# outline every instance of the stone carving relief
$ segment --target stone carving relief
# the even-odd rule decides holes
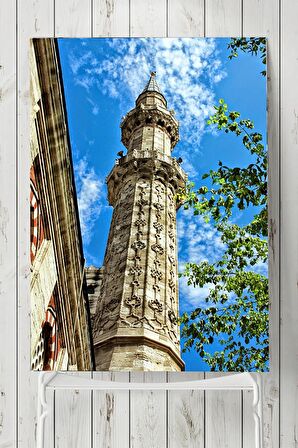
[[[168,235],[172,242],[176,241],[175,240],[175,235],[173,231],[171,229],[168,233]]]
[[[137,206],[142,207],[146,205],[148,205],[148,200],[143,199],[139,199],[136,203]],[[139,214],[143,214],[142,212]]]
[[[173,255],[169,255],[168,258],[169,261],[172,266],[175,266],[176,265],[175,261],[175,257]]]
[[[173,310],[169,310],[168,313],[169,319],[172,325],[176,324],[177,320],[175,313],[174,314]]]
[[[125,302],[131,309],[131,315],[133,315],[135,309],[141,306],[142,300],[140,297],[134,294],[135,295],[133,295],[125,300]]]
[[[176,220],[175,219],[174,213],[171,211],[169,211],[168,214],[171,224],[175,224]]]
[[[131,267],[130,266],[129,273],[130,275],[135,276],[140,276],[143,272],[143,270],[141,266],[136,265]]]
[[[163,310],[163,306],[161,302],[159,300],[155,299],[154,300],[150,300],[148,303],[149,307],[153,309],[154,311],[155,312],[161,313]],[[155,318],[155,313],[154,315]]]
[[[146,246],[147,245],[143,242],[139,240],[137,240],[133,242],[131,246],[135,251],[141,250],[145,248]],[[140,235],[139,233],[138,235]]]
[[[127,256],[127,249],[128,241],[127,237],[130,219],[132,212],[134,192],[136,187],[129,181],[124,184],[117,198],[113,214],[108,241],[106,254],[104,263],[105,265],[105,273],[102,284],[99,298],[98,298],[95,318],[93,320],[93,329],[94,337],[114,328],[117,324],[119,317],[119,311],[121,302],[122,290],[121,282],[119,282],[119,273],[124,273],[125,260]]]
[[[152,288],[153,288],[153,289],[156,293],[160,292],[160,286],[158,284],[154,284]]]
[[[140,286],[140,282],[136,279],[135,279],[131,282],[131,286],[138,287]]]
[[[143,299],[139,294],[139,289],[141,285],[141,281],[140,279],[144,271],[143,267],[145,254],[143,256],[142,253],[146,247],[146,243],[142,241],[143,233],[142,229],[146,227],[147,221],[143,218],[146,214],[146,206],[150,203],[146,197],[148,195],[149,185],[147,182],[142,182],[137,187],[137,200],[135,204],[137,211],[136,210],[137,219],[133,222],[133,226],[137,227],[137,231],[134,235],[135,239],[131,245],[131,247],[135,252],[131,259],[134,264],[128,269],[128,274],[131,278],[130,287],[131,285],[131,296],[125,299],[125,305],[129,308],[129,313],[121,319],[121,324],[127,326],[138,326],[140,323],[143,317],[142,307]]]
[[[153,181],[147,180],[138,181],[135,187],[130,181],[120,190],[113,216],[113,223],[111,227],[111,248],[108,258],[109,266],[107,280],[102,290],[102,298],[113,297],[107,304],[102,300],[102,305],[99,313],[100,321],[97,325],[104,331],[111,329],[116,325],[135,327],[148,327],[162,334],[167,334],[174,344],[180,345],[177,334],[176,263],[175,238],[175,223],[176,211],[172,192],[163,185],[164,180],[157,179]],[[122,259],[122,273],[124,269],[127,256],[131,264],[126,271],[130,278],[126,283],[131,293],[123,298],[123,304],[127,311],[120,317],[118,312],[123,292],[119,286],[118,276]],[[151,288],[154,297],[144,302],[144,277],[148,250],[155,254],[149,269],[146,288]],[[153,239],[147,249],[148,226],[151,219],[152,230],[154,228]],[[130,228],[133,236],[131,243],[126,250],[124,242]],[[146,307],[154,312],[151,316],[146,314]],[[149,164],[147,169],[154,170],[154,166]],[[170,291],[164,297],[164,288]],[[133,213],[134,217],[130,225],[129,220]],[[150,195],[152,195],[152,206],[150,207]],[[131,256],[127,255],[132,251]],[[115,263],[116,258],[119,262]]]
[[[156,279],[159,280],[160,280],[164,277],[163,276],[162,272],[156,269],[151,269],[151,276]]]
[[[171,291],[171,293],[175,293],[176,289],[175,282],[171,279],[169,279],[168,284]]]
[[[164,222],[164,217],[165,207],[163,203],[165,188],[159,181],[154,181],[153,186],[153,197],[151,213],[152,214],[155,243],[151,244],[151,249],[154,254],[154,259],[152,263],[155,266],[150,269],[150,275],[152,279],[148,287],[152,288],[154,298],[149,300],[148,301],[148,306],[153,312],[153,318],[150,319],[150,323],[152,327],[160,332],[164,332],[163,314],[164,306],[160,297],[161,285],[164,280],[164,272],[165,266],[164,257],[165,249],[162,244],[162,235],[165,229]]]
[[[178,346],[179,344],[178,329],[177,325],[178,321],[177,310],[178,312],[177,303],[177,286],[176,255],[175,239],[176,233],[175,229],[176,227],[176,209],[174,200],[174,196],[170,188],[168,190],[167,199],[168,233],[167,231],[168,239],[168,255],[167,260],[168,282],[167,286],[169,290],[168,296],[169,296],[166,325],[167,329],[167,333],[171,340]]]
[[[164,249],[163,248],[160,244],[157,243],[153,245],[152,244],[151,249],[157,254],[162,255],[164,253]],[[159,238],[159,235],[157,235],[157,238]]]
[[[138,227],[142,227],[146,225],[146,221],[144,219],[140,219],[140,218],[136,220],[134,224]]]
[[[160,223],[156,221],[156,222],[153,223],[153,227],[155,228],[158,233],[160,233],[163,229],[164,228],[163,224]]]

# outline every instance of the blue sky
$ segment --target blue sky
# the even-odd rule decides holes
[[[120,118],[134,107],[135,99],[143,89],[152,70],[156,70],[158,83],[168,102],[169,109],[174,109],[180,124],[180,140],[173,152],[173,156],[182,157],[184,169],[192,180],[199,184],[202,174],[217,166],[218,159],[229,165],[242,166],[250,160],[241,147],[241,141],[232,135],[213,133],[205,123],[219,99],[224,98],[230,109],[241,111],[242,117],[254,120],[256,130],[266,136],[266,82],[260,73],[263,67],[259,58],[241,53],[236,60],[229,61],[227,46],[229,39],[205,39],[201,38],[189,39],[69,39],[58,39],[76,181],[85,256],[87,265],[102,266],[112,212],[107,202],[105,178],[112,168],[118,151],[125,150],[120,140]],[[222,244],[211,224],[207,224],[199,217],[193,217],[191,212],[180,209],[177,219],[180,269],[186,261],[216,260],[222,250]],[[180,281],[180,312],[188,311],[203,303],[207,289],[188,287],[183,277]],[[210,370],[192,351],[183,355],[187,370]],[[236,218],[239,224],[244,224],[249,214],[238,214]],[[260,272],[266,272],[266,266],[259,266]]]

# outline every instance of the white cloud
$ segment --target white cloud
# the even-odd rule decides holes
[[[211,283],[207,283],[202,287],[196,287],[192,285],[187,285],[187,277],[180,277],[179,280],[179,294],[180,300],[179,300],[182,312],[187,311],[191,311],[197,307],[206,308],[210,306],[210,302],[206,302],[205,298],[206,299],[209,295],[211,290],[215,289],[215,284]],[[224,291],[227,295],[227,301],[225,305],[233,303],[236,299],[236,294],[232,291]],[[221,304],[218,304],[218,308],[222,306]]]
[[[92,56],[92,55],[91,51],[89,51],[78,57],[72,53],[69,54],[69,63],[72,71],[74,75],[77,75],[80,69],[81,68],[87,63],[89,63],[90,59]]]
[[[99,110],[98,104],[96,104],[91,98],[87,97],[87,101],[91,104],[91,110],[92,114],[96,116],[97,114],[98,116]]]
[[[214,284],[207,284],[203,287],[196,287],[187,284],[187,278],[182,276],[179,280],[179,292],[181,307],[183,311],[192,310],[197,307],[201,307],[208,306],[204,300],[209,296],[209,290],[214,288]]]
[[[179,154],[183,159],[188,172],[192,176],[196,175],[192,160],[194,153],[199,151],[200,140],[205,130],[206,118],[212,113],[215,101],[213,85],[220,82],[226,75],[216,47],[215,39],[191,38],[172,38],[156,39],[152,38],[132,39],[117,38],[108,40],[109,49],[106,53],[106,57],[97,58],[95,54],[81,47],[82,54],[70,54],[69,61],[76,83],[84,88],[89,92],[92,87],[96,87],[104,94],[114,98],[118,98],[125,113],[132,107],[136,98],[143,89],[152,70],[157,70],[157,82],[168,101],[169,108],[173,108],[181,125],[180,134],[184,144],[184,150],[179,149]]]
[[[183,272],[185,263],[189,262],[199,264],[200,262],[207,261],[211,263],[219,259],[224,250],[225,246],[220,239],[220,235],[214,227],[210,223],[206,223],[200,215],[194,216],[192,210],[182,210],[178,213],[177,222],[177,230],[179,254],[179,271]],[[214,284],[207,284],[202,287],[196,287],[187,284],[187,278],[182,276],[179,280],[179,289],[181,308],[183,311],[190,310],[199,306],[206,306],[205,299],[209,294],[209,290],[214,288]]]
[[[248,270],[250,270],[259,274],[266,276],[268,275],[268,263],[263,261],[259,260],[256,264],[248,268]]]
[[[179,261],[182,265],[188,262],[196,263],[197,264],[203,261],[207,261],[211,263],[215,261],[220,257],[224,250],[225,246],[221,240],[219,232],[215,229],[213,225],[205,222],[202,216],[194,216],[192,210],[187,210],[181,209],[178,215],[177,222],[177,229],[179,249]]]
[[[101,211],[103,206],[103,201],[105,198],[104,188],[104,183],[96,174],[94,168],[88,166],[86,160],[82,159],[75,166],[75,170],[77,191],[78,205],[82,235],[86,245],[90,242],[92,235],[92,230]]]

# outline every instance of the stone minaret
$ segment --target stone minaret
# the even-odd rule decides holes
[[[185,185],[186,176],[176,159],[171,157],[171,152],[179,139],[178,124],[173,111],[167,110],[167,102],[158,86],[153,72],[145,88],[136,101],[136,106],[123,119],[121,125],[122,141],[127,149],[127,156],[120,155],[107,179],[109,203],[114,209],[105,256],[101,290],[94,318],[94,344],[97,370],[167,371],[179,371],[185,369],[180,354],[180,337],[177,323],[178,307],[177,247],[176,234],[176,212],[178,205],[175,200],[177,189]]]

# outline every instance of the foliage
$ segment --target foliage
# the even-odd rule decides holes
[[[195,215],[202,215],[207,222],[211,219],[220,235],[224,247],[222,257],[213,263],[204,261],[199,264],[188,263],[182,275],[188,277],[188,284],[197,287],[209,286],[209,291],[205,300],[206,304],[189,313],[184,313],[181,318],[182,328],[182,335],[186,340],[184,350],[194,348],[213,370],[247,371],[258,370],[265,370],[268,357],[268,278],[253,268],[267,261],[267,205],[266,201],[267,185],[267,157],[261,134],[254,131],[254,123],[250,120],[242,118],[238,111],[229,111],[226,103],[221,99],[208,123],[220,131],[241,138],[244,149],[250,153],[252,162],[244,167],[228,167],[220,161],[217,169],[203,175],[202,179],[209,179],[211,187],[203,184],[197,191],[191,182],[184,191],[180,191],[178,199],[184,202],[184,207],[193,209]],[[251,221],[242,228],[229,220],[237,210],[242,210],[255,207],[256,213]],[[208,346],[215,341],[220,344],[223,349],[212,354],[208,352]]]
[[[249,53],[256,56],[260,55],[263,64],[266,65],[266,38],[264,37],[256,38],[254,37],[249,38],[232,38],[228,46],[231,51],[228,59],[238,58],[238,51],[240,50],[244,52]],[[266,70],[264,70],[260,73],[264,76],[266,75]]]
[[[238,209],[242,210],[250,205],[263,207],[251,224],[249,229],[256,234],[267,235],[267,221],[266,204],[267,182],[267,156],[266,151],[262,142],[262,135],[257,132],[249,132],[254,129],[254,125],[251,120],[241,119],[239,112],[233,111],[229,112],[227,104],[221,99],[218,106],[214,107],[216,112],[206,123],[216,125],[217,129],[226,133],[234,133],[237,137],[242,136],[242,142],[244,146],[250,153],[254,162],[243,168],[238,167],[230,168],[226,166],[220,161],[218,171],[210,170],[210,172],[203,175],[202,179],[210,177],[214,186],[210,189],[206,186],[201,186],[197,193],[202,196],[199,201],[196,193],[192,191],[193,184],[189,184],[188,189],[188,204],[194,207],[194,214],[205,214],[207,220],[209,219],[208,212],[215,221],[221,221],[232,215],[233,206],[237,205]]]

